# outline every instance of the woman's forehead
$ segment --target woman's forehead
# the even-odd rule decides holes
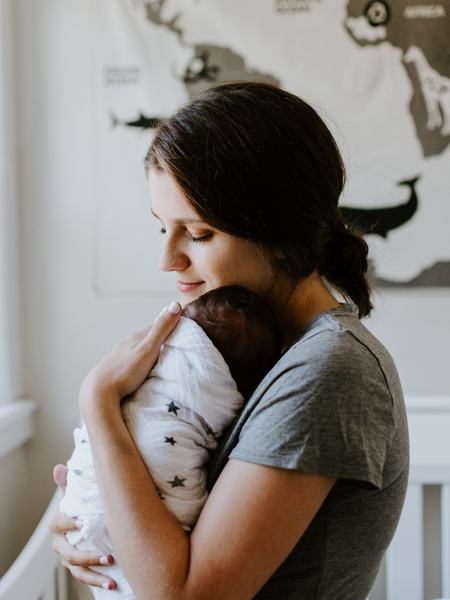
[[[174,224],[203,224],[206,222],[196,215],[192,216],[193,215],[187,215],[183,217],[167,215],[167,210],[165,213],[170,221]],[[152,215],[161,220],[161,217],[155,211],[151,205],[151,211]]]
[[[160,219],[170,220],[174,222],[193,223],[203,223],[204,221],[191,205],[188,202],[183,192],[173,178],[168,175],[165,171],[160,171],[150,170],[148,179],[150,190],[151,211],[153,215]]]

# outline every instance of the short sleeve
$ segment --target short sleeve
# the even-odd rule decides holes
[[[229,457],[254,463],[327,475],[353,480],[380,488],[383,486],[383,470],[394,432],[393,403],[382,370],[375,356],[348,332],[333,332],[332,336],[317,336],[311,340],[271,384],[254,408],[242,428],[238,440]]]

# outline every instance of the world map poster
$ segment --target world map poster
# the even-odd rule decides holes
[[[158,271],[159,228],[150,215],[150,200],[143,169],[143,158],[158,123],[203,89],[229,80],[258,80],[282,87],[311,103],[330,127],[337,140],[347,168],[347,181],[340,203],[343,219],[363,234],[369,246],[371,280],[375,286],[405,288],[450,286],[450,16],[450,2],[417,2],[402,0],[96,0],[93,32],[96,141],[96,246],[94,286],[101,295],[165,293],[172,289],[169,276]]]

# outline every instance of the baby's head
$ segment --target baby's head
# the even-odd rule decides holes
[[[222,355],[227,364],[241,394],[246,398],[250,395],[264,376],[279,359],[282,347],[282,334],[273,311],[258,295],[240,286],[225,286],[207,292],[184,307],[182,315],[195,321],[204,331]]]

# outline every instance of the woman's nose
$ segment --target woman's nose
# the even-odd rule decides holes
[[[182,271],[190,265],[190,260],[188,256],[183,252],[178,249],[171,244],[166,244],[162,249],[159,264],[159,268],[164,271]]]

